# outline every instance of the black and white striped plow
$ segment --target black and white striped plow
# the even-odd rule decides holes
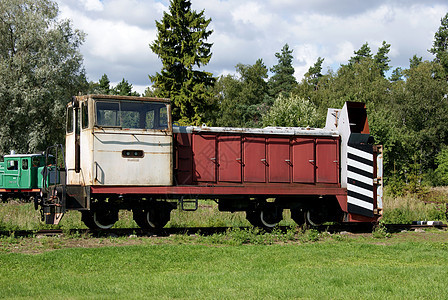
[[[356,145],[349,145],[347,149],[347,204],[348,212],[369,217],[373,217],[374,213],[374,166],[373,145],[368,145],[358,144]]]

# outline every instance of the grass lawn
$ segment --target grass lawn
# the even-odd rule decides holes
[[[448,299],[448,231],[433,233],[398,233],[389,238],[376,239],[371,236],[347,237],[338,235],[322,237],[317,241],[298,240],[267,245],[241,244],[235,245],[215,243],[212,239],[198,237],[138,238],[134,237],[93,239],[73,238],[34,238],[20,239],[0,238],[0,298],[95,299],[128,299],[143,298],[161,299],[176,298],[203,299],[286,299],[298,298],[319,299],[416,299]],[[21,251],[22,247],[32,249],[34,244],[43,246],[35,251]]]

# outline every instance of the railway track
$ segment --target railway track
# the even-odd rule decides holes
[[[73,229],[66,230],[58,229],[30,230],[0,231],[0,236],[30,237],[35,236],[52,236],[75,235],[83,235],[95,237],[101,237],[139,236],[156,236],[160,237],[184,234],[193,235],[197,234],[206,235],[210,235],[218,233],[223,233],[229,230],[237,228],[241,230],[246,230],[252,227],[189,227],[187,228],[166,228],[159,230],[149,230],[138,228],[114,228],[107,230]],[[369,224],[362,223],[358,224],[323,225],[315,228],[319,231],[324,231],[332,233],[348,232],[351,233],[370,233],[374,228],[375,224]],[[440,229],[446,229],[448,225],[438,222],[433,224],[386,224],[385,226],[389,232],[397,232],[405,230],[409,231],[433,228]],[[283,233],[287,231],[289,227],[283,226],[279,228]]]

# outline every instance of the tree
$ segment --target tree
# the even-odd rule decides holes
[[[406,77],[404,88],[401,96],[395,98],[399,105],[399,109],[395,113],[402,127],[405,128],[409,137],[408,142],[412,150],[400,155],[409,157],[412,154],[416,154],[421,161],[422,167],[426,169],[435,167],[434,158],[439,151],[442,144],[448,144],[448,129],[446,125],[448,122],[448,103],[445,98],[448,93],[448,88],[445,77],[436,77],[435,75],[443,73],[443,68],[440,64],[432,62],[424,61],[417,66],[404,71],[405,79]]]
[[[216,101],[219,111],[217,114],[215,123],[219,126],[250,127],[257,127],[261,126],[261,116],[263,112],[267,110],[268,94],[268,88],[266,80],[268,77],[268,70],[261,59],[258,59],[254,65],[249,65],[239,64],[236,66],[237,76],[233,76],[229,75],[221,77],[218,81],[215,88]]]
[[[374,57],[375,62],[379,67],[381,75],[384,77],[386,72],[390,69],[390,66],[387,64],[391,61],[390,60],[387,55],[389,53],[391,45],[386,43],[387,42],[383,41],[382,46],[378,49],[377,53]]]
[[[289,96],[284,96],[283,94],[279,94],[270,110],[263,115],[263,126],[301,127],[309,126],[314,127],[318,124],[318,114],[317,109],[313,103],[298,96],[290,94]]]
[[[64,137],[65,111],[65,106],[72,96],[88,88],[82,64],[83,60],[78,48],[84,42],[84,34],[77,30],[73,30],[70,20],[57,20],[58,10],[56,3],[50,0],[1,0],[0,6],[0,154],[8,152],[13,149],[19,152],[32,152],[45,149],[49,145],[62,142]]]
[[[157,38],[150,46],[151,50],[161,59],[163,65],[161,72],[149,77],[154,84],[156,96],[171,98],[173,103],[173,118],[185,124],[200,124],[207,109],[208,103],[212,97],[211,88],[215,81],[211,73],[194,69],[195,65],[199,68],[208,64],[212,56],[211,51],[212,44],[205,42],[213,31],[206,29],[212,20],[204,18],[204,10],[198,13],[191,9],[191,2],[187,0],[170,0],[169,12],[165,12],[161,21],[156,21],[156,26],[158,31]]]
[[[448,146],[444,145],[436,157],[437,169],[436,167],[435,174],[440,184],[444,185],[448,185]]]
[[[428,51],[436,56],[436,62],[440,63],[448,74],[448,12],[441,20],[441,25],[438,30],[435,34],[433,43],[433,47]]]
[[[121,82],[118,83],[116,87],[113,88],[110,92],[110,93],[114,95],[129,96],[140,96],[138,92],[132,91],[133,86],[128,81],[123,78]]]
[[[270,96],[275,98],[280,94],[289,95],[294,88],[297,84],[294,74],[295,71],[292,65],[293,58],[292,54],[293,50],[290,50],[288,44],[285,44],[280,53],[276,53],[275,55],[279,62],[269,70],[275,74],[269,79],[269,90]]]
[[[304,75],[308,83],[312,85],[316,90],[320,79],[323,75],[322,74],[322,64],[324,60],[323,58],[319,57],[315,63],[312,67],[309,68],[308,72]]]
[[[353,64],[358,63],[362,60],[366,58],[372,58],[371,50],[367,42],[366,43],[362,45],[360,49],[358,51],[354,51],[355,56],[351,57],[349,61],[349,64]]]
[[[101,94],[106,94],[106,95],[110,93],[111,91],[110,85],[110,81],[107,75],[105,74],[103,74],[99,81],[99,90]]]
[[[410,59],[409,58],[410,65],[410,69],[417,67],[423,60],[422,57],[417,57],[419,56],[415,55]]]
[[[403,71],[401,67],[398,67],[393,70],[391,75],[389,79],[392,82],[401,81],[403,76]]]

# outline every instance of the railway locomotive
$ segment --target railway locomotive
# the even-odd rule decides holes
[[[0,197],[2,202],[6,202],[10,198],[16,198],[26,201],[35,199],[42,187],[43,179],[43,171],[45,164],[45,155],[41,154],[17,154],[12,150],[10,155],[4,155],[4,161],[0,163]],[[52,158],[49,156],[49,163],[51,163]]]
[[[365,104],[347,101],[342,109],[328,109],[326,125],[323,129],[287,127],[239,128],[196,126],[174,126],[171,117],[170,99],[103,95],[75,96],[67,106],[67,116],[65,150],[65,165],[58,166],[56,185],[45,181],[37,203],[41,206],[43,218],[47,224],[57,224],[68,209],[81,211],[83,222],[91,229],[109,229],[117,220],[120,209],[132,210],[135,222],[142,228],[161,228],[168,223],[172,209],[196,210],[199,198],[216,200],[220,211],[244,211],[249,222],[255,226],[271,229],[282,220],[284,210],[289,209],[293,220],[298,224],[318,225],[327,222],[375,222],[382,216],[382,147],[374,144],[370,134]]]

